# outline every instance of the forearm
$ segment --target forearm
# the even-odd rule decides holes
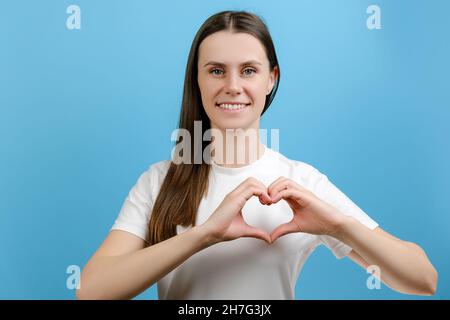
[[[202,250],[212,244],[206,231],[199,227],[195,227],[187,231],[164,241],[141,250],[119,256],[95,258],[87,264],[83,271],[81,278],[81,288],[77,292],[77,299],[130,299],[137,295],[155,283],[194,254]]]
[[[385,236],[368,228],[355,219],[350,217],[340,225],[337,232],[333,236],[348,245],[366,261],[370,265],[375,265],[379,267],[381,272],[381,280],[390,287],[400,292],[409,294],[428,295],[433,294],[435,290],[437,281],[437,273],[424,252],[420,247],[412,243],[399,240]]]

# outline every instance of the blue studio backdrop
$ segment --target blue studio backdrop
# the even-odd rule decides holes
[[[449,299],[450,188],[449,105],[450,42],[448,16],[450,1],[321,0],[317,1],[133,1],[43,0],[39,1],[5,0],[0,6],[0,299],[75,299],[71,278],[87,261],[106,237],[130,189],[150,164],[169,158],[174,142],[169,139],[178,122],[187,56],[195,33],[207,17],[221,10],[248,10],[262,16],[272,34],[281,68],[280,88],[272,105],[262,118],[261,128],[280,129],[279,151],[289,158],[306,162],[316,167],[388,232],[422,246],[439,272],[438,290],[433,297],[403,295],[382,284],[380,289],[368,289],[368,273],[348,259],[337,260],[326,247],[320,246],[306,263],[296,286],[296,299]],[[136,299],[158,299],[155,284]],[[374,5],[378,12],[378,26],[371,22]]]

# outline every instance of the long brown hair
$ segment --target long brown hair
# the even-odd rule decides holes
[[[179,121],[179,128],[188,130],[192,141],[184,141],[180,143],[190,143],[190,146],[198,146],[191,154],[191,162],[178,164],[171,162],[154,204],[148,226],[149,230],[149,244],[152,245],[170,238],[176,235],[176,226],[180,225],[186,227],[195,225],[198,207],[202,198],[207,192],[210,169],[211,165],[203,161],[199,164],[194,161],[199,155],[201,159],[208,142],[194,144],[194,121],[201,121],[202,137],[205,131],[210,129],[210,121],[203,107],[197,77],[198,50],[201,43],[206,37],[216,32],[226,30],[235,33],[247,33],[257,38],[264,45],[272,72],[276,66],[278,70],[275,84],[270,94],[266,96],[266,101],[261,116],[267,110],[274,98],[279,85],[280,73],[276,54],[272,39],[264,22],[255,14],[243,11],[224,11],[213,15],[206,20],[198,31],[192,43],[187,63],[184,86],[181,111]],[[182,139],[178,134],[177,143]]]

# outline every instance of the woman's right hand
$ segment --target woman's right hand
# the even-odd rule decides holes
[[[271,242],[270,234],[263,230],[248,225],[243,218],[242,209],[248,200],[253,196],[258,196],[260,202],[264,205],[269,205],[272,203],[267,191],[267,187],[256,179],[249,177],[229,193],[225,197],[221,203],[209,218],[201,225],[207,230],[214,243],[225,241],[230,241],[242,237],[254,237],[265,241],[270,244]]]

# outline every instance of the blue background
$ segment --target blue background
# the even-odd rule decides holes
[[[448,18],[449,1],[181,1],[10,1],[1,2],[0,18],[0,299],[74,299],[74,291],[66,288],[66,268],[73,264],[83,266],[105,238],[127,195],[139,176],[152,163],[169,158],[173,144],[169,136],[177,126],[187,56],[195,33],[206,18],[219,11],[232,9],[253,11],[264,18],[275,42],[281,69],[281,83],[276,99],[262,119],[261,128],[280,128],[280,152],[291,158],[313,164],[388,232],[422,246],[439,272],[438,292],[432,299],[449,299],[450,187],[449,112],[450,30]],[[366,288],[367,273],[348,259],[337,260],[327,248],[320,246],[306,264],[296,286],[296,299],[431,299],[396,293],[383,284],[379,291]],[[380,5],[382,30],[368,30],[366,8],[371,4]],[[81,30],[66,29],[67,8],[71,3],[81,7]],[[156,284],[137,298],[157,299]]]

